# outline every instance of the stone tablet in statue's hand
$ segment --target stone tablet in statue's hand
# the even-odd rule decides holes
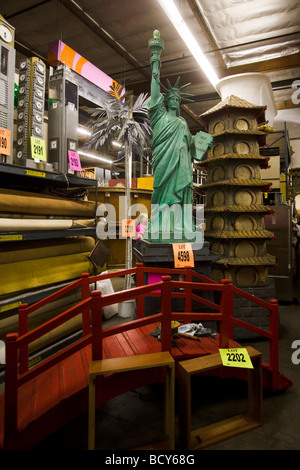
[[[208,150],[212,147],[213,143],[213,136],[210,134],[201,131],[196,134],[196,135],[192,137],[191,149],[192,153],[192,157],[197,160],[202,160],[207,150]]]

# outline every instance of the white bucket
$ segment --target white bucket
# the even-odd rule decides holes
[[[232,75],[222,79],[217,83],[216,88],[222,100],[231,95],[234,95],[242,99],[246,100],[252,104],[263,106],[268,106],[265,113],[266,119],[272,127],[274,119],[277,114],[277,110],[274,96],[270,80],[264,73],[243,73],[241,74]]]
[[[118,304],[118,316],[124,318],[133,317],[135,313],[135,299],[132,299],[128,300]]]

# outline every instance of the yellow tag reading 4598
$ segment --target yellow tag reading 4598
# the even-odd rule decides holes
[[[253,366],[250,357],[246,348],[233,348],[229,349],[219,349],[223,365],[226,366],[232,367],[249,368],[253,368]]]

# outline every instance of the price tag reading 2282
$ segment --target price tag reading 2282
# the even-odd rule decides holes
[[[174,268],[194,267],[194,258],[193,251],[191,245],[191,243],[172,243],[174,258]]]

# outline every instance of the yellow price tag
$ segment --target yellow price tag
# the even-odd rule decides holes
[[[33,159],[37,159],[39,160],[46,161],[46,153],[45,140],[32,137],[31,138],[31,155]]]
[[[131,238],[135,236],[135,220],[133,219],[123,219],[122,222],[122,237],[127,238]]]
[[[191,243],[172,243],[174,258],[174,268],[194,267],[194,258],[193,251],[191,245]]]
[[[233,348],[229,349],[219,349],[223,365],[226,366],[230,367],[249,368],[253,368],[253,366],[250,357],[246,348]]]

